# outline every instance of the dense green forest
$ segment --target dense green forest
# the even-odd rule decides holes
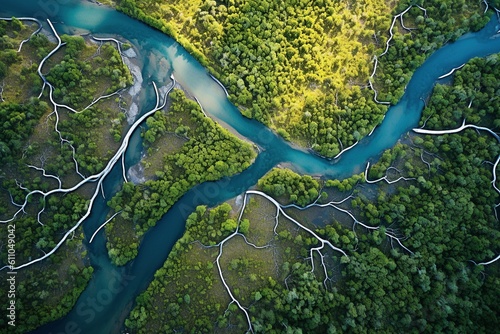
[[[0,182],[0,220],[8,222],[0,232],[1,240],[1,266],[7,262],[7,226],[15,226],[16,266],[44,255],[56,246],[62,235],[72,227],[88,209],[88,192],[94,186],[71,193],[57,193],[47,196],[34,193],[26,197],[30,191],[37,189],[43,192],[72,185],[78,182],[71,146],[75,148],[75,156],[81,171],[85,173],[100,171],[116,144],[113,138],[117,135],[119,140],[124,127],[123,120],[114,100],[99,103],[81,113],[73,113],[58,107],[58,123],[49,98],[49,89],[45,86],[44,93],[39,97],[43,82],[36,71],[40,62],[55,46],[43,33],[35,35],[18,51],[21,41],[29,37],[36,28],[34,23],[26,24],[16,19],[9,22],[0,20],[0,79],[2,83],[0,99]],[[41,325],[55,320],[66,314],[72,307],[92,276],[93,270],[89,263],[86,249],[83,244],[83,231],[79,227],[50,258],[19,271],[16,276],[16,326],[13,332],[25,333]],[[86,42],[83,38],[63,36],[66,45],[52,56],[42,69],[48,81],[55,86],[54,97],[56,101],[79,109],[101,94],[121,88],[130,83],[130,74],[117,51],[111,46]],[[6,328],[9,318],[1,317],[0,328]],[[0,285],[2,291],[8,291],[7,280],[1,280]],[[2,309],[6,309],[8,300],[2,297]],[[22,212],[18,211],[25,199],[27,203]],[[113,72],[120,72],[120,77],[113,77],[109,74]]]
[[[409,134],[363,173],[344,180],[324,180],[274,167],[256,184],[253,196],[244,194],[212,209],[201,205],[187,218],[186,231],[124,322],[129,332],[212,332],[223,333],[246,332],[250,326],[255,333],[363,333],[371,331],[390,333],[495,332],[499,326],[500,264],[481,265],[500,254],[500,224],[497,217],[499,197],[494,177],[500,149],[498,141],[487,131],[468,129],[455,134],[437,135]],[[286,138],[331,158],[370,132],[382,119],[388,105],[375,103],[373,87],[378,91],[378,100],[396,103],[413,71],[436,49],[470,30],[479,30],[493,11],[483,15],[484,2],[457,0],[336,2],[332,0],[271,2],[262,0],[184,1],[116,0],[118,8],[174,37],[228,87],[230,98],[245,116],[260,120]],[[22,40],[28,38],[37,26],[14,19],[0,24],[0,221],[16,223],[16,265],[20,265],[50,252],[61,238],[87,211],[95,184],[91,182],[75,191],[43,195],[50,189],[70,188],[87,176],[101,171],[118,146],[126,127],[122,95],[118,94],[94,104],[97,97],[121,91],[133,82],[119,52],[112,45],[90,42],[88,38],[61,36],[65,44],[41,69],[54,91],[37,74],[38,63],[56,46],[44,34],[36,34],[17,51]],[[144,170],[138,181],[126,182],[115,196],[107,199],[115,217],[105,226],[109,258],[116,265],[124,265],[136,256],[144,234],[193,186],[239,173],[248,168],[257,155],[254,148],[205,116],[198,104],[179,88],[169,94],[167,107],[147,119],[141,133],[146,153],[139,165]],[[51,257],[17,272],[17,332],[24,333],[68,313],[94,273],[83,242],[83,230],[78,227]],[[500,54],[474,60],[457,72],[449,85],[437,85],[424,110],[420,125],[428,129],[454,129],[464,122],[497,130],[500,125]],[[415,5],[394,26],[391,46],[384,55],[392,17],[410,6]],[[1,229],[0,249],[6,250],[7,229]],[[49,94],[70,108],[52,106]],[[0,267],[7,263],[7,252],[1,251]],[[379,56],[376,75],[372,76],[374,56]],[[8,281],[2,280],[0,290],[8,291]],[[6,328],[6,317],[1,318],[0,328]]]
[[[131,83],[131,77],[117,50],[107,43],[92,42],[81,37],[60,36],[65,44],[42,66],[41,71],[52,86],[44,85],[37,72],[39,62],[55,47],[44,34],[36,34],[16,53],[21,40],[26,39],[36,26],[27,26],[14,18],[12,22],[0,21],[2,73],[0,112],[3,129],[0,141],[1,182],[0,201],[0,219],[14,222],[16,231],[16,255],[16,264],[20,265],[46,254],[56,246],[62,236],[87,212],[89,205],[88,197],[95,185],[84,186],[71,193],[60,193],[44,196],[42,192],[74,186],[87,175],[99,173],[118,147],[125,125],[125,99],[118,92]],[[115,263],[122,264],[134,257],[142,234],[158,220],[178,198],[192,186],[206,180],[215,180],[240,172],[249,166],[256,155],[251,145],[238,139],[205,116],[196,102],[187,99],[182,91],[176,91],[171,94],[168,111],[158,112],[147,121],[142,134],[148,151],[144,164],[150,179],[145,185],[135,186],[127,182],[121,192],[110,202],[113,208],[124,211],[107,226],[109,254]],[[17,332],[24,332],[61,317],[71,309],[92,275],[93,269],[90,265],[83,242],[83,232],[79,227],[58,250],[47,259],[19,272],[17,288]],[[60,106],[51,108],[49,93]],[[7,263],[7,252],[2,252],[1,263]],[[6,240],[7,229],[2,229],[2,240]],[[111,95],[108,99],[98,100],[103,95]],[[0,326],[6,326],[6,319],[1,319]],[[1,284],[5,289],[8,282],[4,280]],[[167,140],[171,145],[163,145]]]
[[[283,199],[281,202],[285,204],[289,202],[304,206],[312,202],[318,198],[319,184],[317,181],[310,176],[306,175],[301,176],[287,169],[273,168],[266,176],[259,180],[258,185],[267,193],[278,199]]]
[[[64,35],[60,38],[65,43],[62,61],[58,59],[58,63],[50,68],[47,78],[55,87],[54,94],[55,101],[73,106],[73,108],[78,109],[84,108],[100,96],[112,93],[131,84],[132,80],[130,73],[128,69],[121,60],[121,56],[118,52],[112,45],[106,44],[101,47],[96,52],[95,47],[87,47],[84,38],[80,36],[70,36]],[[78,90],[72,89],[78,85]]]
[[[299,220],[348,253],[348,259],[332,252],[322,259],[328,268],[326,277],[315,255],[316,269],[311,270],[310,248],[319,247],[318,240],[290,225],[290,221],[282,216],[275,222],[276,209],[261,197],[251,196],[240,221],[241,200],[232,201],[215,208],[198,207],[187,219],[185,235],[180,239],[146,291],[137,298],[137,304],[126,322],[127,328],[136,333],[180,331],[194,333],[207,330],[221,333],[244,332],[249,328],[244,313],[230,300],[215,264],[220,263],[226,281],[236,299],[247,309],[255,333],[294,333],[317,332],[325,333],[378,331],[387,333],[494,332],[499,324],[500,277],[498,263],[485,266],[476,264],[494,259],[500,251],[500,227],[495,211],[500,196],[492,186],[492,165],[500,153],[497,140],[487,132],[468,129],[456,134],[435,136],[410,133],[403,141],[384,153],[378,162],[368,170],[368,176],[357,175],[345,180],[322,181],[281,169],[273,169],[259,181],[258,188],[287,204],[293,202],[303,206],[318,199],[318,206],[302,211],[294,208],[284,209],[293,218]],[[421,124],[430,129],[457,129],[464,119],[471,124],[497,129],[499,124],[499,53],[483,59],[474,59],[454,75],[453,85],[437,85],[423,113]],[[219,246],[236,228],[241,233]],[[338,203],[333,206],[319,208],[326,203]],[[371,182],[386,176],[388,181]],[[402,175],[407,179],[392,183]],[[356,222],[344,212],[349,210]]]
[[[207,181],[212,181],[238,173],[249,167],[256,154],[251,145],[238,139],[202,113],[200,106],[195,102],[187,98],[181,90],[175,90],[169,94],[170,103],[167,112],[157,112],[147,120],[147,129],[142,133],[148,149],[148,156],[143,160],[147,168],[155,168],[153,178],[141,184],[125,183],[122,190],[111,199],[108,204],[116,212],[121,211],[119,215],[106,225],[107,245],[110,257],[115,264],[122,265],[136,256],[142,235],[158,221],[178,199],[194,185]]]
[[[341,2],[329,0],[311,2],[295,0],[272,2],[261,0],[232,0],[225,2],[206,0],[177,1],[121,0],[118,4],[118,9],[151,25],[172,36],[216,75],[228,89],[231,99],[246,116],[255,118],[276,130],[286,139],[290,139],[325,156],[332,157],[367,134],[382,120],[387,106],[374,103],[374,94],[368,84],[370,80],[379,92],[378,100],[394,103],[399,99],[413,71],[435,50],[445,43],[454,40],[469,30],[478,30],[487,22],[492,12],[483,15],[484,6],[480,1],[468,2],[461,0],[437,1],[353,1]],[[394,35],[388,53],[380,57],[376,75],[370,79],[374,67],[373,58],[385,52],[392,16],[405,10],[409,5],[422,5],[426,12],[414,6],[405,14],[404,21],[397,21],[393,31]]]

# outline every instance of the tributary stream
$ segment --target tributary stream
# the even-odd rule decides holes
[[[147,288],[156,270],[162,266],[174,244],[183,234],[186,217],[200,204],[212,206],[241,194],[278,163],[288,163],[299,172],[318,175],[329,178],[344,178],[363,171],[367,162],[375,160],[384,150],[394,146],[403,135],[418,124],[423,106],[423,101],[430,93],[438,77],[463,64],[474,57],[482,57],[500,51],[499,23],[495,16],[485,28],[477,33],[466,35],[453,44],[446,45],[432,54],[414,74],[398,104],[390,108],[381,125],[377,127],[371,136],[365,138],[335,161],[328,161],[302,150],[294,148],[259,122],[245,118],[228,100],[223,89],[208,75],[206,70],[178,44],[172,39],[151,27],[109,8],[84,1],[64,0],[30,0],[18,1],[9,0],[1,2],[0,16],[7,17],[14,16],[35,17],[43,21],[49,17],[58,32],[71,34],[89,32],[100,37],[120,36],[133,44],[143,62],[142,75],[144,79],[140,100],[139,112],[150,110],[156,104],[152,84],[153,79],[159,86],[168,84],[172,73],[180,84],[191,94],[197,97],[207,114],[259,146],[262,150],[253,164],[241,174],[215,182],[208,182],[195,187],[182,197],[144,237],[137,258],[123,268],[117,268],[110,263],[106,250],[104,232],[100,232],[88,247],[94,274],[89,284],[79,298],[75,307],[63,318],[38,329],[33,333],[119,333],[137,295]],[[105,220],[109,210],[102,196],[94,205],[91,215],[83,224],[87,240]],[[121,165],[117,165],[104,181],[105,196],[108,200],[122,185]],[[141,156],[142,144],[137,130],[129,144],[125,161],[128,167],[138,162]]]

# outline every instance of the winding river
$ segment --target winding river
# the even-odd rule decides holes
[[[382,124],[376,128],[372,135],[363,139],[353,148],[333,162],[328,161],[291,146],[260,123],[244,118],[228,100],[222,88],[207,74],[206,70],[172,39],[153,29],[114,10],[87,2],[80,2],[73,0],[33,0],[17,1],[3,1],[0,16],[33,16],[43,20],[50,18],[59,33],[75,33],[90,32],[99,36],[119,35],[133,43],[144,64],[142,71],[144,80],[140,100],[139,112],[145,112],[154,106],[155,100],[151,83],[153,79],[161,86],[169,83],[171,73],[185,89],[198,98],[204,109],[209,115],[258,145],[262,149],[254,164],[241,174],[215,182],[208,182],[195,187],[182,197],[144,238],[136,259],[122,268],[115,267],[110,262],[106,251],[104,233],[99,233],[92,244],[87,245],[92,265],[95,270],[92,279],[72,310],[66,317],[39,328],[35,333],[119,333],[123,326],[124,320],[132,308],[135,297],[147,287],[157,269],[162,266],[176,240],[183,234],[185,217],[201,204],[212,206],[243,193],[277,163],[290,163],[298,172],[341,178],[364,171],[367,162],[376,159],[382,151],[393,146],[406,132],[417,125],[423,106],[422,99],[429,95],[437,79],[472,58],[500,52],[500,36],[492,37],[499,29],[498,21],[494,18],[481,32],[466,35],[454,44],[446,45],[432,55],[414,74],[403,97],[397,105],[390,108]],[[103,197],[95,202],[91,215],[83,225],[87,240],[104,221],[109,210]],[[109,199],[122,185],[121,166],[117,166],[106,178],[104,183],[105,195]],[[131,140],[126,156],[126,165],[131,166],[139,161],[142,147],[138,131]]]

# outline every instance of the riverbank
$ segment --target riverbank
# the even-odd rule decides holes
[[[171,206],[193,186],[206,181],[213,181],[239,173],[248,168],[255,157],[256,153],[252,151],[250,145],[239,140],[203,114],[200,106],[195,102],[187,98],[182,90],[175,89],[169,94],[170,104],[167,114],[161,108],[145,122],[148,128],[142,133],[144,146],[147,147],[147,152],[139,164],[144,166],[146,170],[153,167],[151,180],[137,173],[141,167],[134,167],[134,181],[147,181],[143,184],[126,184],[120,192],[109,201],[110,205],[115,211],[124,210],[120,217],[131,222],[133,217],[134,224],[118,224],[112,233],[107,228],[108,251],[114,255],[114,263],[123,264],[133,259],[140,243],[124,243],[125,235],[135,235],[137,240],[142,240],[143,234],[156,225],[157,221],[168,211]],[[163,135],[169,137],[174,135],[181,140],[165,142]],[[128,251],[131,246],[135,251]],[[174,82],[170,89],[176,86]]]
[[[44,66],[39,65],[40,59],[56,46],[49,39],[60,40],[51,31],[46,38],[43,30],[20,48],[15,57],[16,62],[8,66],[9,78],[3,82],[10,87],[0,105],[0,115],[3,124],[11,123],[17,137],[19,150],[11,145],[9,149],[15,159],[2,167],[0,173],[6,178],[2,182],[2,187],[11,198],[5,200],[2,192],[2,207],[12,209],[8,217],[2,215],[2,223],[10,222],[16,229],[16,235],[23,238],[16,238],[17,266],[11,267],[12,272],[29,265],[29,269],[19,270],[18,280],[21,293],[17,298],[18,331],[26,332],[45,323],[53,321],[67,314],[91,278],[93,269],[90,265],[87,250],[83,245],[84,233],[78,223],[70,229],[69,224],[79,219],[83,220],[93,206],[87,200],[100,191],[99,186],[84,178],[83,173],[89,172],[89,167],[99,169],[99,161],[93,160],[96,156],[107,161],[111,150],[117,149],[113,132],[122,134],[122,120],[120,110],[114,105],[113,98],[100,98],[109,94],[94,96],[91,103],[77,112],[71,107],[52,101],[58,90],[67,89],[68,93],[56,100],[65,104],[64,99],[69,95],[84,96],[85,80],[93,81],[96,94],[113,87],[113,81],[108,77],[109,86],[101,80],[99,70],[106,70],[107,54],[110,59],[120,55],[105,46],[98,47],[81,37],[65,37],[66,45],[47,59]],[[61,78],[75,74],[75,66],[78,71],[86,74],[84,78],[71,77],[71,81],[63,87],[57,84]],[[85,66],[78,68],[80,60],[100,58],[100,66],[94,67],[92,61],[87,61]],[[10,95],[10,88],[25,89],[24,93]],[[55,261],[38,263],[43,255]],[[4,117],[19,117],[21,112],[23,116],[15,122]],[[15,80],[25,81],[22,86],[16,88]],[[111,70],[121,72],[125,69],[115,67]],[[67,63],[73,68],[61,68]],[[29,214],[21,218],[20,211]],[[29,305],[37,305],[36,310],[31,309]],[[72,81],[81,79],[78,86]],[[18,125],[27,126],[20,131]],[[81,51],[76,55],[72,53],[76,50]],[[5,140],[6,131],[0,140]],[[29,109],[31,105],[36,106],[34,110]],[[12,46],[18,47],[17,41]]]
[[[230,8],[232,15],[228,26],[224,6],[207,5],[210,9],[199,10],[196,4],[180,4],[170,1],[167,6],[185,14],[180,18],[167,11],[160,14],[158,8],[144,1],[136,0],[122,5],[119,9],[132,16],[172,36],[199,58],[200,49],[204,59],[208,59],[210,68],[218,69],[217,77],[227,86],[233,103],[239,107],[239,111],[266,124],[272,124],[284,138],[300,145],[312,143],[314,151],[322,156],[334,158],[342,150],[342,146],[349,147],[377,126],[387,110],[386,106],[374,102],[368,86],[379,89],[379,99],[387,104],[395,104],[402,95],[414,70],[437,48],[469,30],[478,30],[488,21],[477,13],[483,14],[483,5],[479,2],[473,6],[442,10],[438,10],[439,2],[431,1],[426,8],[419,6],[380,6],[369,3],[352,3],[349,13],[356,12],[357,20],[352,21],[344,12],[344,6],[331,8],[329,1],[321,5],[327,10],[334,12],[351,26],[350,35],[346,40],[344,34],[321,24],[313,25],[315,31],[328,38],[321,38],[327,45],[314,41],[315,48],[309,51],[309,57],[302,57],[301,47],[307,48],[307,42],[289,45],[281,39],[275,40],[282,32],[279,25],[274,27],[274,34],[268,35],[256,29],[246,42],[247,34],[237,29],[246,23],[258,20],[243,9]],[[306,22],[294,16],[281,18],[283,11],[266,3],[263,7],[268,9],[256,17],[267,18],[266,24],[274,25],[278,16],[282,21],[295,20],[299,27]],[[246,44],[251,45],[254,40],[260,40],[259,44],[270,45],[269,50],[264,48],[256,55],[247,50]],[[317,17],[316,22],[329,21],[314,10],[307,12],[307,17]],[[390,40],[395,53],[404,55],[406,62],[388,53]],[[376,75],[370,64],[374,57],[376,64],[380,62],[380,75]],[[203,29],[191,22],[204,22],[209,19],[211,28]],[[331,54],[331,48],[340,44],[346,53]],[[239,49],[238,57],[227,55],[225,49]],[[417,46],[410,38],[417,38],[420,49],[411,51]],[[361,21],[366,23],[358,32],[357,26]],[[362,30],[362,35],[373,37],[368,40],[358,35]],[[222,33],[235,38],[220,38]],[[310,36],[302,36],[299,40],[306,41]],[[346,51],[352,47],[351,42],[357,46],[350,52]],[[428,25],[433,25],[433,31],[429,34]],[[299,5],[294,14],[303,10]],[[446,24],[452,19],[456,24],[452,25]],[[354,54],[357,62],[351,61]],[[392,25],[389,15],[392,11]]]
[[[141,290],[144,282],[148,281],[149,278],[153,276],[153,273],[156,268],[160,267],[165,255],[163,252],[159,252],[158,249],[168,249],[164,252],[168,252],[170,246],[166,246],[167,242],[166,239],[175,234],[182,233],[182,227],[177,227],[177,225],[173,228],[174,222],[180,226],[182,226],[182,219],[179,219],[174,216],[179,215],[194,209],[189,205],[195,205],[192,203],[199,203],[194,200],[202,199],[202,202],[216,202],[228,196],[230,197],[241,193],[242,189],[246,189],[248,183],[255,183],[254,178],[258,178],[258,175],[265,172],[267,165],[262,163],[263,160],[267,161],[271,161],[283,159],[283,160],[290,158],[284,154],[286,146],[280,144],[277,139],[270,144],[268,142],[269,149],[262,153],[260,159],[258,158],[255,163],[256,167],[253,165],[249,167],[249,172],[238,175],[222,182],[205,184],[197,187],[187,195],[187,198],[178,202],[179,204],[173,207],[172,214],[168,213],[163,222],[158,224],[153,233],[145,234],[144,242],[136,260],[125,268],[135,275],[141,275],[133,281],[127,283],[129,283],[126,290],[119,296],[113,296],[115,301],[109,303],[110,307],[105,309],[100,314],[96,314],[96,319],[98,318],[105,319],[105,321],[99,321],[99,326],[95,323],[81,324],[90,328],[93,326],[107,332],[105,323],[114,317],[110,316],[116,308],[116,305],[128,305],[133,298],[134,294]],[[397,283],[404,281],[405,277],[410,281],[414,278],[410,272],[407,276],[404,272],[398,271],[394,272],[394,268],[393,264],[396,264],[397,270],[402,270],[405,266],[406,257],[402,260],[398,260],[398,252],[394,251],[390,258],[386,255],[380,253],[377,249],[369,250],[367,245],[371,245],[371,243],[381,242],[386,239],[378,237],[373,239],[369,239],[370,243],[364,242],[360,242],[361,248],[356,256],[350,256],[352,263],[346,270],[347,270],[354,275],[353,280],[346,280],[346,284],[350,284],[351,281],[362,286],[367,286],[367,289],[356,288],[353,286],[349,287],[355,291],[356,296],[367,295],[366,299],[369,300],[381,301],[386,299],[379,297],[375,297],[376,295],[372,295],[369,293],[377,293],[377,295],[384,291],[389,291],[398,287]],[[290,285],[290,287],[296,287],[296,291],[300,292],[298,287],[303,286],[309,287],[314,291],[317,281],[313,276],[310,280],[307,277],[307,272],[311,270],[308,266],[303,266],[303,270],[296,273],[304,274],[304,276],[293,277],[295,285]],[[310,156],[305,156],[299,155],[288,160],[306,164],[309,162],[319,167],[322,161]],[[133,30],[143,36],[149,36],[149,34],[141,33],[142,26],[130,24],[131,25],[121,24],[119,26],[126,34]],[[106,281],[106,276],[104,273],[94,280],[92,286],[97,286],[97,290],[93,291],[96,292],[100,290],[98,289],[109,282],[109,275]],[[377,283],[383,284],[379,290],[379,285],[369,285],[370,282],[363,281],[363,277],[371,277],[375,275],[374,277],[383,277],[382,280],[377,281]],[[357,156],[361,155],[359,164],[366,162],[364,156],[361,154],[366,150],[361,151],[360,147],[365,149],[367,148],[359,145],[347,153],[354,152]],[[259,307],[259,309],[272,310],[271,304],[274,305],[274,300],[268,306],[268,298],[265,297],[260,299],[263,307]],[[417,242],[412,240],[418,238],[417,241],[424,241],[420,234],[416,233],[409,241],[413,247],[420,247]],[[332,310],[332,314],[339,314],[343,315],[347,313],[348,307],[347,304],[340,308]],[[422,262],[414,263],[414,264],[426,269],[426,273],[431,273],[432,268],[423,259]],[[157,45],[162,45],[168,43],[168,39],[161,39],[159,36],[156,44],[150,48],[153,48]],[[76,311],[70,315],[69,319],[82,322]],[[392,207],[390,209],[383,209],[389,212],[394,211],[397,213],[401,211],[399,202],[397,207]],[[434,72],[424,67],[424,72],[426,76],[433,76]],[[415,281],[415,287],[418,287],[421,283],[427,290],[426,281]],[[95,296],[90,289],[89,292],[84,292],[83,299],[86,297],[95,297]],[[374,325],[374,321],[382,321],[383,319],[376,318],[377,314],[369,314],[375,317],[368,325]],[[392,136],[392,132],[384,130],[382,134],[386,137]],[[452,52],[450,57],[446,57],[446,64],[456,54],[459,52]],[[412,200],[420,200],[420,198],[414,193],[410,193]],[[406,289],[406,291],[410,291],[410,296],[406,295],[404,301],[414,297],[411,290]],[[354,320],[350,318],[339,319],[344,324]],[[344,296],[339,295],[335,296],[334,300],[346,300]],[[379,267],[388,270],[386,271],[395,274],[384,276],[385,270],[378,270]],[[314,299],[320,302],[325,294],[318,294],[317,298]],[[195,70],[191,70],[191,66],[189,68],[188,76],[194,76]],[[320,305],[332,305],[331,300],[326,300]],[[404,251],[403,253],[410,258],[410,265],[413,258],[411,258],[411,253]],[[299,319],[301,324],[309,324],[307,319]],[[242,127],[250,128],[251,124],[244,122]],[[370,156],[377,154],[373,152],[378,152],[376,148],[372,152],[370,146]],[[295,319],[291,319],[286,325],[295,326],[292,322]],[[418,104],[418,99],[413,99],[411,104]],[[377,212],[371,208],[366,210],[374,214]],[[284,295],[288,293],[287,291],[283,290],[278,295]],[[279,310],[275,311],[275,315],[282,317]],[[377,309],[382,309],[385,304],[377,305]],[[390,124],[391,128],[399,128],[402,126],[395,126],[394,124]],[[65,17],[64,22],[70,22],[71,18]],[[410,84],[408,90],[413,92],[416,87],[410,87]],[[397,303],[389,301],[388,305],[396,305]],[[183,60],[189,60],[184,63],[189,63],[190,59],[186,56]],[[63,325],[67,322],[68,318],[61,321]],[[461,268],[453,268],[458,272],[464,272],[459,270]],[[335,236],[330,229],[324,233],[331,233]],[[210,113],[210,108],[205,108],[206,112]],[[278,147],[277,151],[271,151],[274,147]],[[402,320],[400,328],[404,328],[404,324]],[[344,162],[347,166],[352,163],[345,163],[343,159],[340,163]],[[90,225],[95,222],[89,220],[88,223]],[[437,253],[428,252],[429,256]],[[476,293],[472,293],[468,296],[475,296]],[[150,31],[151,35],[154,35],[155,31]],[[104,262],[107,260],[103,257],[101,261]],[[206,85],[207,91],[209,91],[210,87]],[[437,197],[433,203],[438,203]],[[362,270],[360,277],[356,276]],[[447,223],[442,226],[449,226],[448,221]],[[201,97],[200,100],[203,106],[203,100]],[[384,312],[384,315],[393,313]],[[333,168],[330,164],[329,166],[325,168]],[[452,203],[451,201],[447,201],[446,204]],[[440,231],[431,230],[431,232],[438,232]],[[442,73],[446,73],[449,69],[447,69]],[[418,303],[413,303],[414,300],[412,299],[412,305]],[[380,264],[380,266],[376,266],[373,264]],[[265,154],[271,152],[273,153],[268,155]],[[474,277],[472,274],[467,277]],[[377,131],[375,131],[373,136],[375,136]],[[395,312],[393,314],[399,314],[401,313]],[[424,247],[428,247],[427,246],[424,242]],[[106,270],[101,269],[103,273]],[[128,29],[129,26],[134,28]],[[432,66],[433,70],[436,66]],[[412,192],[416,192],[413,188]],[[97,225],[101,224],[97,221]],[[414,250],[411,246],[410,250]],[[386,257],[388,261],[384,261]],[[303,285],[299,284],[303,281]],[[442,74],[441,72],[436,77]],[[357,162],[352,162],[354,165]],[[307,257],[308,253],[304,256]],[[127,20],[124,17],[123,20]],[[415,95],[419,95],[417,92]],[[399,136],[399,134],[393,136]],[[276,139],[273,136],[272,139]],[[212,194],[217,194],[212,196],[211,198]],[[415,279],[419,279],[416,276]],[[362,318],[358,318],[357,321]],[[277,326],[281,326],[278,323]],[[359,324],[360,327],[363,324]],[[425,81],[422,85],[424,86]],[[138,281],[143,283],[136,282]]]
[[[122,53],[124,63],[129,69],[133,77],[133,85],[129,88],[127,92],[129,96],[129,101],[125,104],[129,107],[125,112],[127,116],[127,121],[130,126],[137,116],[139,112],[139,95],[141,91],[143,83],[142,70],[144,63],[143,59],[140,59],[136,51],[133,46]]]

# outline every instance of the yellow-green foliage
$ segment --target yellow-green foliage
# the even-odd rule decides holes
[[[125,183],[122,190],[115,195],[108,203],[115,211],[124,211],[119,216],[124,219],[133,223],[123,225],[118,229],[113,229],[108,236],[108,249],[115,263],[122,264],[135,257],[138,244],[122,245],[128,242],[122,235],[128,233],[139,238],[165,214],[176,201],[194,185],[207,181],[214,181],[240,172],[249,167],[256,154],[249,144],[240,140],[208,118],[204,116],[198,104],[186,97],[182,91],[175,89],[169,95],[170,102],[169,113],[164,115],[160,110],[147,122],[149,129],[144,132],[144,139],[150,145],[168,133],[176,132],[180,136],[189,136],[189,140],[185,141],[182,146],[172,152],[163,155],[163,165],[160,170],[156,170],[156,178],[146,181],[144,185],[134,185],[130,183]],[[155,155],[163,154],[162,150],[155,151],[151,150],[152,159],[156,159]]]
[[[384,51],[393,14],[399,13],[415,2],[366,0],[341,2],[332,0],[311,1],[289,0],[283,2],[262,0],[232,0],[221,2],[210,0],[183,1],[121,0],[119,8],[127,14],[138,18],[170,35],[178,41],[205,66],[217,74],[228,89],[231,99],[246,116],[255,118],[278,130],[281,136],[311,147],[320,154],[332,157],[370,132],[381,120],[387,108],[373,101],[373,92],[366,87],[373,68],[372,59]],[[405,25],[414,28],[411,34],[398,23],[393,29],[394,37],[389,53],[382,58],[373,82],[381,94],[379,99],[395,103],[403,93],[411,74],[434,49],[472,29],[476,30],[484,25],[489,16],[483,16],[480,2],[466,3],[462,0],[436,1],[418,2],[427,9],[427,18],[416,6],[405,15]]]
[[[272,2],[259,0],[241,1],[229,1],[223,4],[212,1],[194,1],[188,2],[168,1],[160,3],[151,1],[128,1],[121,1],[121,9],[152,24],[164,24],[167,28],[162,27],[195,55],[202,54],[201,60],[207,59],[210,67],[219,74],[223,83],[228,87],[233,102],[242,107],[246,116],[255,118],[273,127],[283,129],[282,134],[311,145],[322,154],[331,156],[337,154],[341,149],[339,142],[350,143],[369,132],[372,125],[378,123],[386,108],[373,104],[370,91],[361,92],[357,84],[366,84],[372,67],[370,62],[374,52],[373,35],[378,35],[379,41],[384,42],[384,33],[389,28],[391,7],[384,2],[366,1],[348,3],[326,0],[311,4],[300,1]],[[364,124],[355,124],[351,112],[355,101],[357,113],[363,113]],[[307,128],[312,120],[311,131],[304,132],[298,125],[305,124]],[[340,125],[338,119],[346,120]]]

